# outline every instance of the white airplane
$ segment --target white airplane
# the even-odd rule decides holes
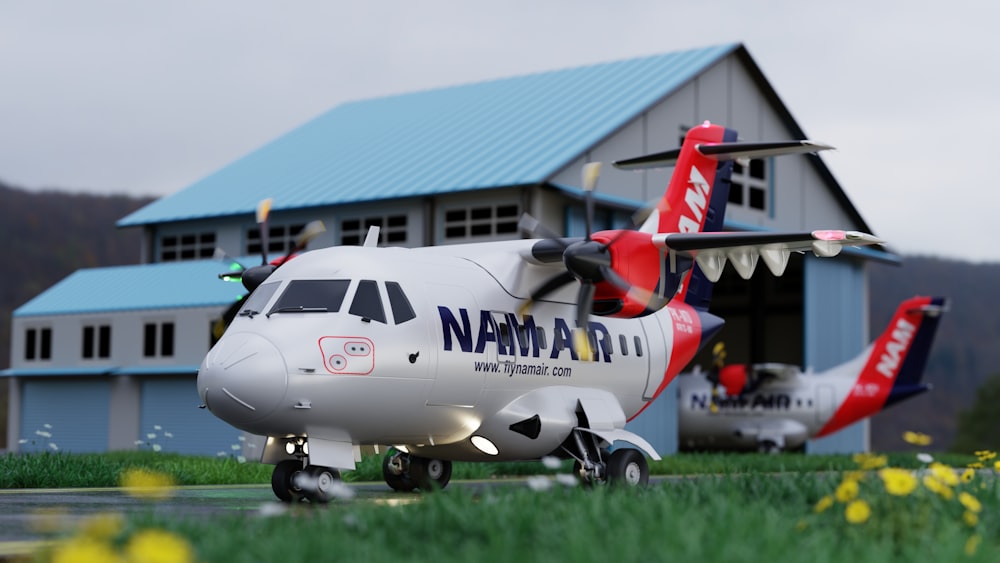
[[[353,470],[362,445],[393,445],[383,464],[385,480],[395,490],[444,488],[454,461],[532,460],[550,455],[575,459],[577,474],[586,482],[646,483],[649,474],[645,455],[660,459],[646,440],[624,428],[626,422],[653,401],[722,325],[699,292],[712,284],[691,284],[692,276],[716,282],[728,259],[748,278],[760,256],[776,276],[781,274],[792,251],[834,256],[845,246],[877,244],[881,240],[859,232],[742,233],[700,232],[721,230],[733,159],[816,151],[830,147],[809,142],[737,143],[736,132],[707,122],[690,130],[681,149],[615,163],[624,168],[677,164],[665,194],[638,230],[607,230],[576,239],[551,236],[531,216],[522,217],[522,227],[545,238],[408,249],[376,247],[377,232],[371,231],[362,246],[324,248],[303,253],[277,267],[266,262],[243,272],[244,285],[252,292],[200,367],[197,384],[201,400],[215,415],[243,431],[267,437],[261,462],[275,464],[272,487],[278,499],[327,502],[341,470]],[[592,222],[596,162],[584,167],[588,233]],[[615,441],[631,443],[635,448],[608,448]]]
[[[754,450],[772,452],[802,448],[808,439],[826,436],[875,414],[884,408],[931,389],[921,379],[941,314],[947,307],[943,297],[914,297],[901,303],[885,331],[860,354],[851,360],[820,373],[804,373],[796,366],[777,363],[716,365],[708,372],[696,371],[678,376],[678,421],[679,445],[682,450]],[[714,351],[717,356],[724,356],[719,343]]]

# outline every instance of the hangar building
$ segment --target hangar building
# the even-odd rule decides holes
[[[264,238],[271,258],[284,254],[306,222],[321,218],[329,228],[309,246],[359,245],[371,225],[381,226],[381,244],[413,247],[521,237],[517,219],[525,211],[568,236],[584,235],[580,170],[587,161],[608,162],[675,148],[689,127],[709,120],[737,130],[742,140],[757,141],[807,138],[744,45],[735,43],[347,103],[337,106],[199,181],[120,219],[118,226],[143,231],[142,265],[79,270],[15,310],[12,323],[12,366],[2,372],[11,390],[7,439],[11,448],[98,451],[156,446],[165,450],[214,455],[239,446],[239,432],[199,407],[194,375],[212,343],[212,325],[244,289],[219,280],[222,262],[212,258],[216,248],[255,264]],[[711,310],[728,321],[719,338],[726,342],[729,361],[777,361],[824,369],[854,356],[869,342],[866,262],[899,258],[878,249],[849,249],[835,259],[794,256],[784,277],[774,278],[763,268],[745,282],[729,267],[716,287]],[[796,230],[838,228],[872,232],[818,155],[760,159],[736,170],[725,220],[726,230]],[[598,189],[596,229],[624,225],[634,210],[663,194],[671,169],[625,172],[605,166]],[[665,454],[677,451],[676,394],[669,389],[629,425]],[[864,451],[869,447],[864,422],[808,446],[814,452]],[[262,237],[253,217],[257,203],[273,197],[268,237]]]

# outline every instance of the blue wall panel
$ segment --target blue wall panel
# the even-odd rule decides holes
[[[805,262],[805,320],[805,366],[818,372],[848,360],[860,353],[867,343],[867,315],[868,305],[864,263],[841,256],[831,259],[820,259],[809,255]],[[868,447],[868,422],[857,423],[829,436],[808,442],[807,451],[811,453],[844,453],[865,451]]]
[[[164,451],[201,455],[216,455],[220,451],[230,455],[239,454],[231,448],[239,443],[239,437],[242,432],[217,418],[206,409],[200,409],[195,377],[183,376],[145,378],[142,382],[139,437],[143,442],[140,448],[150,448],[155,443]]]
[[[20,424],[21,438],[28,441],[18,446],[21,451],[31,451],[54,450],[49,444],[55,444],[59,451],[70,452],[97,452],[106,451],[108,446],[110,393],[110,381],[106,378],[87,378],[71,379],[41,378],[25,380],[22,387]]]
[[[644,410],[639,416],[627,423],[626,429],[639,435],[647,440],[661,456],[677,453],[678,447],[677,383],[675,378],[655,401]]]

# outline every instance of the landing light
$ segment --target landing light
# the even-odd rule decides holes
[[[292,455],[295,453],[296,447],[294,443],[289,441],[285,443],[285,448],[286,452],[288,455]]]
[[[475,435],[470,438],[472,444],[483,453],[493,456],[498,455],[499,451],[495,444],[483,436]]]

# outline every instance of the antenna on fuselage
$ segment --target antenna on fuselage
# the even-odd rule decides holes
[[[380,234],[380,227],[376,225],[370,226],[367,234],[362,246],[365,247],[376,247],[378,243]]]

